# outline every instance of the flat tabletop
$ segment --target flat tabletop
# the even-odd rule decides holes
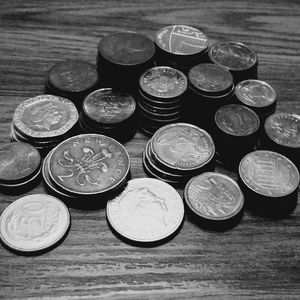
[[[70,207],[72,222],[70,230],[64,241],[55,248],[42,254],[31,256],[16,255],[0,245],[0,299],[39,299],[43,298],[72,299],[190,299],[208,298],[215,299],[300,299],[300,207],[299,203],[289,217],[273,220],[245,211],[242,221],[233,228],[223,232],[204,229],[186,217],[179,233],[171,240],[155,247],[140,247],[126,243],[117,237],[108,226],[104,208],[85,210]],[[210,44],[218,41],[233,40],[243,42],[252,47],[258,54],[258,78],[271,84],[277,94],[277,112],[300,112],[300,5],[298,1],[268,1],[222,1],[218,0],[202,1],[100,1],[96,0],[78,1],[13,1],[1,0],[0,9],[0,142],[9,142],[10,126],[14,111],[22,100],[44,93],[45,74],[54,63],[67,58],[84,60],[96,64],[97,44],[105,34],[122,30],[137,31],[153,38],[157,29],[170,24],[185,24],[200,28],[208,36]],[[125,144],[131,159],[131,178],[146,177],[142,165],[142,154],[148,138],[138,131],[132,140]],[[0,193],[0,212],[21,195],[7,195]],[[27,194],[46,193],[42,182]],[[236,174],[217,167],[217,170],[236,178]]]

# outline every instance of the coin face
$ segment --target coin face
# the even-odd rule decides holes
[[[29,176],[35,173],[40,166],[41,158],[39,151],[29,144],[20,142],[11,142],[13,143],[4,144],[0,146],[0,182],[11,182],[19,180],[25,179]]]
[[[226,175],[214,172],[206,172],[192,178],[187,184],[185,188],[184,194],[186,202],[192,211],[198,215],[207,219],[216,220],[223,220],[228,219],[234,216],[242,209],[244,202],[244,197],[237,183]]]
[[[96,134],[83,134],[67,139],[56,147],[49,160],[49,174],[54,183],[66,191],[72,194],[83,195],[88,195],[100,193],[110,190],[116,187],[121,183],[128,173],[130,164],[129,160],[129,156],[126,150],[120,143],[113,139],[104,135]]]
[[[229,89],[233,86],[233,78],[230,72],[216,65],[212,64],[200,64],[191,68],[188,74],[189,81],[193,85],[198,89],[208,92],[218,92],[225,91]]]
[[[115,91],[110,88],[104,88],[95,91],[89,94],[85,99],[83,103],[83,109],[86,115],[93,120],[97,122],[109,124],[117,123],[125,120],[129,118],[135,112],[136,104],[134,98],[129,94],[123,92]]]
[[[187,87],[187,78],[182,72],[170,67],[160,66],[159,67],[155,67],[148,70],[140,77],[140,86],[142,90],[151,95],[156,97],[165,98],[170,98],[177,97],[181,95],[186,91]]]
[[[297,168],[289,159],[278,153],[270,151],[261,150],[259,151],[255,151],[248,154],[241,160],[239,167],[239,173],[242,180],[249,188],[259,194],[271,197],[280,197],[285,196],[293,192],[299,186],[299,173]]]
[[[5,209],[0,218],[0,236],[3,242],[12,249],[25,252],[39,251],[47,248],[55,244],[63,237],[70,225],[70,215],[66,206],[59,200],[49,195],[41,194],[36,194],[23,197],[13,202]]]
[[[196,126],[185,123],[176,123],[161,127],[154,135],[151,143],[153,156],[161,163],[175,169],[184,170],[193,170],[201,167],[209,162],[214,155],[215,149],[213,141],[210,135],[205,131]]]
[[[257,57],[255,52],[251,48],[247,46],[242,43],[230,41],[228,42],[220,42],[215,44],[210,48],[209,52],[209,56],[212,62],[217,64],[229,70],[238,71],[242,71],[250,68],[254,66],[257,62]]]
[[[259,80],[250,79],[241,82],[236,86],[235,90],[235,94],[238,99],[243,103],[249,106],[256,107],[265,107],[270,105],[275,102],[276,98],[276,93],[274,89],[267,83],[263,81]]]
[[[40,95],[24,101],[18,106],[14,113],[13,122],[15,127],[24,134],[33,138],[46,138],[59,136],[64,134],[75,125],[78,119],[78,113],[74,104],[70,101],[64,98],[51,95]]]
[[[276,113],[269,116],[265,122],[264,128],[268,136],[275,142],[280,145],[293,148],[300,148],[300,115],[289,113]]]
[[[106,211],[108,220],[112,227],[120,234],[128,239],[140,242],[154,242],[166,238],[177,230],[183,220],[184,214],[184,208],[182,199],[178,192],[168,184],[160,180],[149,178],[138,178],[129,181],[124,191],[113,200],[108,201]]]
[[[98,76],[96,68],[91,64],[83,61],[77,60],[66,60],[58,63],[53,66],[50,70],[48,75],[48,79],[51,85],[61,90],[69,92],[78,92],[83,91],[92,87],[96,84],[98,80]]]
[[[250,109],[244,106],[232,104],[232,105],[223,106],[216,112],[215,117],[215,121],[218,127],[224,132],[231,135],[238,136],[246,136],[250,135],[258,130],[260,123],[258,116]]]
[[[114,63],[122,65],[136,65],[141,64],[151,59],[155,52],[155,47],[153,42],[151,39],[144,35],[132,32],[117,32],[105,36],[101,39],[98,46],[98,50],[103,57],[108,60]]]
[[[191,55],[195,54],[200,53],[205,50],[208,46],[208,41],[207,37],[204,33],[197,29],[189,26],[183,25],[172,25],[161,28],[156,34],[155,37],[155,43],[162,49],[170,53],[180,55]]]

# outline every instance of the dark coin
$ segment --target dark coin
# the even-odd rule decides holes
[[[180,107],[182,100],[181,98],[158,98],[151,98],[147,97],[140,92],[140,93],[137,94],[138,100],[138,102],[143,102],[141,103],[145,104],[149,106],[160,107],[163,109],[165,108],[168,109],[174,109],[174,108],[179,106]]]
[[[172,107],[162,107],[156,106],[146,102],[141,99],[140,100],[138,103],[139,107],[143,107],[141,108],[147,111],[159,114],[174,114],[179,113],[181,109],[180,105],[179,105]]]

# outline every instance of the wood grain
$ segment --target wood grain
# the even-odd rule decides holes
[[[0,246],[0,298],[7,299],[43,298],[70,299],[200,299],[300,299],[300,238],[299,234],[300,218],[299,204],[289,217],[278,220],[272,220],[254,215],[246,211],[241,223],[232,229],[224,232],[208,231],[191,222],[187,216],[179,234],[166,244],[150,248],[137,247],[125,243],[113,234],[107,225],[104,209],[82,210],[71,208],[72,226],[65,240],[55,249],[38,256],[19,256]],[[233,1],[212,0],[208,1],[138,1],[91,1],[39,1],[35,0],[21,1],[1,0],[0,8],[0,142],[9,141],[9,129],[14,110],[22,100],[43,93],[46,72],[56,62],[66,58],[83,59],[95,64],[97,49],[97,44],[103,35],[120,30],[134,30],[153,37],[156,30],[167,24],[188,24],[202,29],[207,35],[211,43],[224,40],[234,40],[244,42],[257,51],[259,60],[258,77],[268,82],[275,88],[278,98],[277,110],[282,111],[300,112],[300,1],[262,0],[258,2],[249,0]],[[132,178],[145,177],[141,162],[143,149],[148,139],[138,132],[133,139],[125,145],[130,155]],[[19,197],[0,194],[0,213],[10,203]],[[44,193],[44,188],[41,184],[27,194]]]

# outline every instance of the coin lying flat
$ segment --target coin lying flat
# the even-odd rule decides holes
[[[129,181],[124,191],[118,196],[112,200],[108,201],[106,209],[107,218],[112,227],[121,235],[131,240],[139,242],[153,242],[161,240],[169,236],[177,230],[183,220],[184,214],[184,207],[182,199],[178,192],[168,184],[159,180],[150,178],[137,178]]]
[[[43,194],[36,194],[34,195],[30,195],[20,198],[12,203],[5,209],[0,218],[0,236],[3,242],[12,249],[19,251],[28,252],[39,251],[47,248],[57,243],[66,233],[70,225],[70,215],[66,206],[59,200],[52,196]]]
[[[113,139],[104,135],[96,134],[84,134],[72,137],[64,141],[57,146],[49,158],[49,175],[54,184],[67,193],[79,195],[89,195],[106,192],[119,186],[128,174],[130,165],[129,156],[126,150],[120,143]]]

